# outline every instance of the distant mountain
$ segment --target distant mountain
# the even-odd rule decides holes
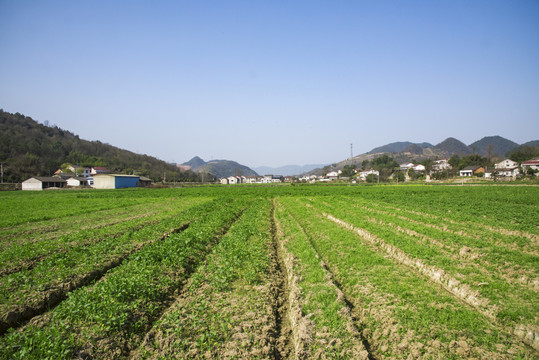
[[[533,140],[535,141],[530,141],[523,144],[520,145],[522,146],[539,146],[539,140]]]
[[[191,159],[191,160],[181,165],[188,166],[191,168],[198,168],[206,164],[206,163],[204,160],[197,156],[196,156]]]
[[[433,147],[433,150],[442,154],[446,156],[450,156],[454,154],[461,155],[467,155],[472,154],[472,150],[467,146],[463,143],[455,138],[450,137],[438,144]]]
[[[424,150],[424,148],[417,144],[412,144],[408,146],[401,152],[408,152],[412,154],[423,154]]]
[[[504,155],[520,145],[512,141],[499,136],[489,136],[481,139],[473,143],[468,146],[472,151],[482,156],[497,157],[504,157]]]
[[[259,175],[255,171],[244,165],[242,165],[234,161],[226,160],[213,160],[209,162],[206,162],[196,155],[195,157],[185,163],[181,164],[181,167],[190,167],[191,170],[198,173],[208,173],[220,178],[239,175],[246,176],[254,176]]]
[[[431,144],[426,142],[420,143],[414,143],[406,141],[404,142],[396,142],[377,147],[368,152],[368,154],[377,153],[391,152],[396,153],[405,151],[406,148],[412,145],[417,145],[422,148],[428,148],[434,146]]]
[[[0,158],[3,164],[4,175],[3,180],[7,182],[21,182],[32,176],[50,176],[65,163],[76,164],[85,167],[92,167],[97,166],[106,167],[113,172],[119,173],[143,175],[155,181],[161,181],[164,177],[181,181],[200,181],[200,176],[190,171],[182,171],[173,165],[151,156],[138,154],[98,141],[89,141],[78,138],[79,136],[55,126],[41,124],[31,118],[19,113],[11,114],[0,109]]]
[[[253,168],[257,173],[262,175],[267,174],[279,175],[288,176],[300,175],[308,172],[314,169],[319,168],[325,166],[324,164],[319,164],[315,165],[305,165],[301,166],[295,165],[290,165],[278,167],[270,167],[262,166]]]

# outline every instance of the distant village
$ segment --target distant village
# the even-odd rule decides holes
[[[119,174],[113,174],[107,169],[103,167],[94,167],[88,168],[73,165],[69,165],[66,169],[59,169],[51,177],[34,176],[22,182],[22,190],[41,190],[55,188],[80,188],[113,189],[139,187],[149,187],[152,183],[151,179],[143,176]],[[367,182],[378,182],[380,178],[380,171],[373,169],[361,170],[354,168],[346,174],[341,170],[327,172],[323,175],[305,175],[296,177],[276,175],[250,176],[231,176],[219,179],[219,184],[264,184],[302,182],[307,183],[341,181],[347,181],[352,183]],[[488,169],[482,166],[469,166],[459,170],[457,176],[463,178],[478,177],[497,180],[514,180],[523,175],[532,175],[539,176],[539,157],[519,163],[509,159],[496,163],[492,169]],[[429,170],[422,164],[407,163],[401,164],[399,168],[394,169],[388,177],[389,181],[409,181],[418,179],[429,181],[438,178],[439,174],[446,174],[453,169],[448,159],[441,159],[433,162]]]
[[[32,177],[22,182],[22,190],[41,190],[53,188],[80,188],[89,187],[99,189],[113,189],[135,187],[147,186],[151,185],[151,180],[143,176],[119,174],[111,174],[107,168],[103,167],[95,167],[87,168],[74,165],[70,165],[65,169],[58,169],[53,176],[46,177],[38,176]]]
[[[361,171],[357,168],[354,168],[351,174],[344,175],[342,170],[330,171],[323,175],[306,175],[297,177],[276,175],[252,176],[231,176],[220,179],[220,184],[264,184],[286,182],[300,182],[309,183],[339,181],[351,181],[352,183],[363,182],[378,182],[380,175],[380,171],[373,169],[369,169]],[[539,157],[520,163],[507,159],[495,164],[493,169],[487,169],[482,166],[468,166],[458,172],[458,177],[478,177],[494,179],[516,180],[521,175],[525,174],[539,176]],[[422,164],[407,163],[401,164],[399,168],[394,170],[388,179],[398,181],[399,177],[404,181],[408,181],[419,178],[429,181],[437,174],[442,174],[453,169],[448,159],[441,159],[433,162],[430,171]]]

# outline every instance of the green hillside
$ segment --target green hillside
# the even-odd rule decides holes
[[[501,158],[508,152],[514,149],[520,145],[512,141],[499,136],[489,136],[481,139],[469,145],[470,148],[476,153],[483,156],[491,157],[495,156]]]
[[[185,181],[200,181],[200,175],[190,171],[181,171],[175,166],[153,157],[146,155],[141,155],[106,144],[99,141],[87,141],[72,133],[56,126],[50,127],[39,123],[31,118],[18,113],[13,114],[0,110],[0,160],[3,164],[4,170],[4,182],[20,182],[31,176],[48,176],[52,174],[64,163],[77,164],[85,167],[98,166],[103,166],[116,173],[136,174],[146,176],[155,181],[162,181],[165,175],[167,180]]]

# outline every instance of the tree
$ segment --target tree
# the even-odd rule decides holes
[[[363,170],[364,170],[368,169],[369,165],[369,160],[363,160],[361,164]]]
[[[378,176],[377,176],[374,174],[368,174],[366,178],[366,182],[369,183],[373,183],[378,182]]]
[[[355,175],[355,168],[356,168],[355,164],[351,164],[353,165],[345,165],[342,170],[341,175],[341,176],[346,177],[351,177]]]
[[[405,174],[401,171],[396,171],[394,175],[394,179],[398,182],[405,182]]]

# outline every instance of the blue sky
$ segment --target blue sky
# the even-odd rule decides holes
[[[335,162],[348,158],[352,142],[355,155],[393,141],[440,142],[451,135],[469,144],[485,136],[500,135],[519,143],[539,139],[539,1],[132,1],[0,1],[0,107],[9,112],[20,112],[41,122],[48,121],[89,140],[97,140],[180,164],[197,155],[205,159],[232,159],[252,167]]]

